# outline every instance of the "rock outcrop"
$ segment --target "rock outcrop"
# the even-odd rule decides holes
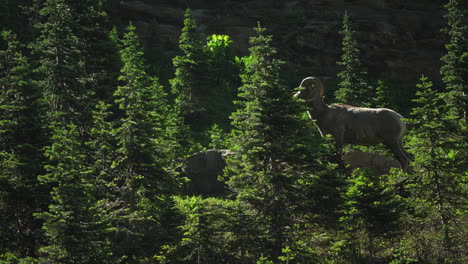
[[[249,37],[253,35],[253,28],[259,21],[272,32],[282,60],[286,60],[291,69],[299,69],[315,76],[334,76],[338,70],[336,65],[340,52],[340,37],[338,33],[342,17],[345,10],[349,12],[352,18],[357,38],[362,50],[363,64],[367,65],[370,75],[381,78],[394,76],[399,79],[416,83],[422,73],[434,79],[439,79],[440,58],[443,54],[444,35],[439,31],[444,25],[441,6],[447,1],[437,0],[405,1],[401,0],[318,0],[314,1],[300,0],[291,1],[273,0],[250,0],[228,1],[200,0],[184,1],[180,0],[161,1],[124,0],[120,2],[120,14],[123,19],[134,21],[144,39],[149,40],[147,31],[149,23],[157,23],[161,49],[170,54],[177,52],[178,40],[183,23],[184,8],[191,8],[201,30],[206,34],[228,34],[235,42],[235,48],[246,54]],[[467,0],[463,0],[462,4],[467,6]]]
[[[218,150],[214,149],[212,150],[208,150],[195,153],[183,161],[181,169],[182,175],[188,178],[190,181],[184,184],[182,192],[187,195],[199,195],[206,196],[221,195],[226,191],[226,187],[224,183],[218,180],[218,176],[223,175],[223,170],[226,165],[225,158],[230,153],[229,150]]]
[[[377,154],[359,151],[351,151],[344,154],[342,158],[345,164],[349,166],[348,168],[352,170],[358,168],[366,168],[371,169],[375,173],[380,175],[389,173],[392,168],[401,168],[400,163],[396,159]]]

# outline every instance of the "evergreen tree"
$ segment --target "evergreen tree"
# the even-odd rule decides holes
[[[38,70],[41,75],[40,85],[43,90],[44,98],[48,108],[46,113],[48,121],[71,123],[77,125],[80,134],[84,136],[85,129],[90,127],[91,113],[95,103],[92,99],[94,92],[85,85],[86,73],[78,38],[72,30],[72,26],[74,23],[73,15],[70,8],[65,2],[65,0],[52,0],[43,2],[40,7],[39,14],[40,21],[35,25],[40,32],[40,35],[35,46],[35,51],[38,53],[40,66]]]
[[[228,157],[228,165],[229,185],[241,202],[247,203],[251,210],[258,212],[263,231],[259,235],[264,241],[265,251],[275,259],[280,256],[283,248],[290,242],[288,238],[301,209],[300,201],[306,201],[307,192],[313,184],[315,178],[313,172],[324,168],[318,165],[319,159],[314,160],[310,146],[313,135],[305,133],[306,124],[301,117],[304,110],[301,103],[294,100],[292,96],[293,92],[283,86],[279,77],[281,61],[275,58],[276,50],[270,46],[272,37],[265,35],[265,29],[258,26],[255,30],[258,35],[250,39],[251,46],[249,50],[251,59],[246,66],[245,74],[241,76],[243,85],[239,90],[241,99],[238,103],[239,109],[232,115],[234,130],[232,141],[233,155]]]
[[[468,108],[467,104],[468,76],[468,27],[464,18],[464,11],[460,6],[457,0],[450,0],[445,6],[447,13],[444,17],[447,21],[448,26],[442,30],[448,34],[449,40],[445,46],[447,50],[447,52],[441,59],[444,64],[441,68],[442,79],[446,86],[447,94],[445,99],[452,107],[450,110],[456,114],[460,119],[462,123],[461,126],[466,134],[467,120],[467,114]]]
[[[66,2],[70,7],[75,19],[75,23],[70,27],[78,38],[83,57],[84,67],[87,76],[85,82],[87,88],[95,90],[96,95],[99,99],[107,102],[111,102],[113,92],[117,84],[117,78],[120,67],[120,60],[117,47],[109,36],[111,28],[110,19],[108,13],[108,0],[87,0],[79,1],[67,0]]]
[[[377,107],[381,107],[393,109],[397,108],[392,104],[392,97],[390,88],[387,82],[380,80],[377,83],[375,95],[375,101],[373,105],[373,106]]]
[[[412,195],[414,210],[413,221],[418,222],[413,228],[420,227],[424,230],[416,230],[412,232],[419,232],[425,241],[419,243],[429,245],[429,246],[418,251],[426,251],[427,255],[419,257],[426,261],[439,261],[445,258],[453,260],[459,258],[459,254],[463,255],[462,244],[462,237],[467,236],[463,230],[464,204],[466,204],[466,190],[463,186],[463,179],[468,173],[466,169],[464,157],[466,148],[462,137],[467,136],[454,133],[458,125],[457,116],[450,111],[452,106],[445,103],[443,99],[445,94],[434,90],[430,81],[424,75],[418,85],[419,90],[414,101],[418,105],[412,110],[410,123],[415,126],[411,132],[410,149],[416,160],[413,164],[414,170],[408,189]]]
[[[337,74],[339,81],[339,88],[335,93],[335,99],[340,103],[348,104],[358,106],[369,106],[370,104],[369,99],[371,95],[370,87],[367,81],[367,72],[364,71],[360,61],[360,52],[358,48],[358,44],[354,36],[354,32],[352,28],[352,24],[349,16],[347,12],[344,13],[342,29],[340,32],[342,36],[342,52],[341,61],[336,62],[344,68]]]
[[[145,71],[143,56],[134,26],[130,25],[122,41],[121,57],[123,65],[119,79],[120,84],[115,93],[116,102],[123,115],[114,132],[118,147],[117,152],[117,157],[113,165],[116,171],[115,183],[118,189],[120,201],[117,201],[115,209],[116,214],[115,225],[117,229],[116,251],[118,256],[139,259],[153,252],[160,245],[158,241],[163,241],[168,238],[164,236],[166,228],[162,226],[161,219],[165,212],[161,209],[170,207],[170,196],[176,190],[177,185],[171,172],[167,167],[171,158],[169,153],[175,144],[168,135],[168,131],[171,120],[167,120],[169,110],[163,89],[156,77],[150,77]]]
[[[51,165],[46,166],[48,173],[40,177],[41,181],[54,186],[51,192],[52,202],[47,212],[38,214],[45,222],[43,227],[48,243],[39,250],[45,255],[41,259],[41,263],[113,263],[108,259],[111,254],[106,232],[108,225],[103,219],[103,212],[93,195],[95,186],[89,182],[87,174],[90,170],[86,166],[86,157],[79,139],[77,127],[71,124],[67,125],[61,121],[50,124],[53,128],[52,145],[46,149],[46,154]]]
[[[354,243],[358,245],[362,243],[367,250],[370,262],[372,262],[378,248],[378,238],[394,238],[398,233],[400,216],[403,206],[401,198],[395,194],[388,184],[385,176],[380,176],[374,175],[370,170],[356,170],[350,181],[350,185],[344,195],[345,200],[344,209],[344,215],[341,220],[345,227],[355,239]]]
[[[90,134],[90,141],[86,143],[90,150],[92,163],[91,166],[94,177],[92,181],[95,186],[97,191],[95,195],[97,199],[107,199],[113,200],[117,198],[111,195],[116,195],[115,191],[115,187],[112,183],[115,177],[115,170],[111,167],[116,158],[115,147],[114,147],[117,143],[113,134],[115,123],[112,119],[112,112],[109,111],[110,105],[100,101],[93,112],[93,125]]]
[[[197,112],[202,110],[198,100],[204,89],[201,76],[200,74],[206,72],[206,65],[202,65],[206,62],[203,46],[202,36],[199,32],[197,28],[196,20],[192,17],[191,10],[187,9],[185,13],[184,25],[179,42],[179,47],[183,54],[180,56],[176,56],[173,61],[175,69],[175,78],[171,80],[172,92],[176,97],[176,103],[182,113],[186,117],[186,121],[188,121],[189,117]]]
[[[72,9],[64,0],[40,1],[39,22],[36,26],[40,33],[35,49],[39,57],[40,66],[38,70],[42,79],[39,82],[42,89],[45,105],[48,109],[45,115],[50,135],[50,145],[44,150],[48,159],[46,167],[48,173],[39,177],[42,182],[52,187],[51,194],[52,202],[47,212],[38,213],[38,217],[45,221],[43,228],[46,236],[46,244],[39,250],[45,255],[40,260],[46,263],[106,263],[110,254],[105,233],[107,223],[102,220],[102,210],[94,196],[95,192],[91,183],[91,179],[88,156],[85,143],[89,136],[89,130],[91,122],[94,93],[86,84],[87,74],[82,56],[83,48],[73,30],[74,23]]]
[[[194,138],[198,141],[203,141],[203,130],[206,125],[207,118],[205,118],[206,109],[202,102],[203,95],[209,92],[206,78],[208,70],[207,63],[207,58],[204,49],[204,44],[202,40],[202,36],[199,32],[197,28],[196,22],[191,13],[191,9],[187,9],[185,13],[184,26],[178,43],[183,55],[177,56],[172,60],[175,68],[175,77],[170,80],[172,88],[172,93],[175,97],[175,103],[177,110],[181,113],[184,118],[184,124],[189,126],[193,134]],[[188,137],[181,134],[180,137]]]
[[[11,0],[7,1],[0,1],[0,30],[12,30],[17,34],[17,38],[21,40],[31,40],[32,38],[31,30],[28,26],[28,17],[24,15],[24,13],[22,9],[26,6],[30,5],[31,0],[16,0],[12,1]]]
[[[43,194],[36,176],[42,172],[43,157],[40,150],[44,141],[41,137],[41,133],[38,109],[38,99],[39,93],[32,79],[32,69],[27,59],[21,52],[21,45],[11,31],[2,31],[1,36],[7,44],[5,50],[0,50],[0,163],[0,249],[0,254],[10,251],[14,253],[19,257],[34,256],[38,241],[40,224],[33,216],[33,212],[40,210],[44,205]]]

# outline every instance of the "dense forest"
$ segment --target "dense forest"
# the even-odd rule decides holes
[[[467,9],[455,0],[448,0],[440,7],[445,25],[439,29],[446,36],[440,70],[441,80],[432,80],[423,75],[411,89],[369,77],[361,57],[367,51],[359,49],[359,39],[354,33],[352,16],[344,11],[338,30],[342,42],[336,86],[326,91],[326,102],[368,107],[382,107],[394,109],[406,117],[407,130],[403,145],[413,158],[408,170],[395,168],[385,175],[366,168],[350,169],[343,164],[340,154],[354,149],[388,156],[392,153],[383,145],[337,147],[334,138],[321,134],[307,114],[308,101],[292,95],[305,89],[299,85],[302,79],[316,73],[291,77],[273,44],[275,36],[261,23],[254,24],[247,54],[238,54],[229,35],[203,35],[191,10],[187,5],[177,53],[170,60],[142,44],[134,23],[120,19],[111,0],[1,0],[0,9],[0,263],[249,263],[262,264],[285,263],[468,263],[467,185],[468,171],[467,91],[468,87],[468,42]],[[215,195],[188,195],[181,187],[190,180],[180,173],[180,160],[206,149],[227,149],[226,166],[220,178],[226,185],[226,192]]]

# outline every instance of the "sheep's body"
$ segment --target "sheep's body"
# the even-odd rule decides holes
[[[327,105],[321,114],[311,115],[316,119],[316,123],[322,134],[329,134],[333,135],[340,145],[346,144],[367,145],[375,145],[381,143],[386,143],[394,140],[394,135],[404,133],[406,127],[404,122],[401,121],[402,116],[390,109],[382,108],[373,109],[371,108],[362,108],[343,105]]]
[[[374,145],[382,143],[388,146],[400,163],[404,170],[408,170],[411,159],[408,153],[403,149],[402,140],[406,130],[406,124],[401,120],[402,116],[393,110],[385,108],[368,108],[337,104],[333,105],[328,105],[323,102],[321,98],[323,94],[323,86],[317,78],[310,77],[303,80],[301,86],[307,88],[302,95],[300,92],[295,95],[304,98],[309,108],[309,114],[322,134],[329,134],[333,136],[336,142],[337,147],[340,148],[345,144],[362,145]]]

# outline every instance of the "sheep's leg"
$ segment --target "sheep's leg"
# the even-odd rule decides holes
[[[410,171],[410,167],[409,166],[411,159],[408,153],[405,151],[400,143],[393,143],[388,145],[390,149],[393,153],[401,165],[403,171],[408,172]]]
[[[399,147],[401,151],[404,155],[406,159],[406,168],[404,168],[404,171],[408,173],[412,172],[410,165],[411,162],[415,160],[413,158],[404,148],[402,142],[400,142]]]
[[[400,139],[399,146],[401,150],[405,155],[408,161],[410,162],[414,161],[413,157],[404,149],[402,141]]]
[[[332,161],[338,165],[338,169],[342,174],[346,174],[346,166],[342,157],[343,153],[344,137],[344,130],[342,129],[336,129],[336,134],[332,135],[335,140],[335,149],[336,151]]]

